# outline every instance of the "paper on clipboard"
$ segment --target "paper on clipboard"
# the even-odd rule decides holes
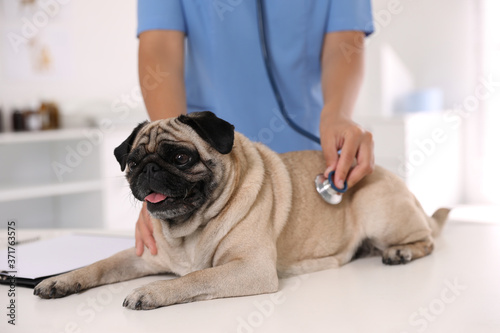
[[[3,275],[4,284],[7,275],[14,275],[18,281],[23,281],[20,285],[34,286],[35,282],[43,278],[56,275],[86,266],[95,262],[106,258],[118,252],[134,246],[134,239],[131,237],[121,237],[79,234],[72,234],[64,236],[18,245],[15,248],[16,265],[14,270],[9,268],[6,260],[0,262],[0,275]],[[8,249],[0,251],[0,258],[7,258]],[[31,279],[34,283],[29,283]]]

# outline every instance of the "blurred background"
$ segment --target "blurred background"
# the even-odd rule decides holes
[[[15,219],[19,228],[95,228],[130,229],[134,227],[140,205],[133,198],[112,153],[113,149],[126,138],[136,123],[147,118],[140,91],[137,73],[136,0],[0,0],[0,221]],[[458,207],[455,217],[497,222],[500,218],[499,208],[500,162],[495,145],[500,144],[500,131],[496,128],[500,122],[500,22],[496,17],[500,10],[500,3],[496,0],[372,0],[376,32],[366,40],[366,75],[354,118],[375,135],[376,162],[402,177],[429,213],[439,206]]]

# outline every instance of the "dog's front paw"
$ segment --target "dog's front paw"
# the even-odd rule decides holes
[[[387,249],[383,252],[382,259],[383,263],[387,265],[392,265],[405,264],[412,260],[412,252],[410,248],[403,246],[394,246],[396,247],[391,247]]]
[[[124,307],[135,310],[148,310],[158,308],[167,304],[160,304],[162,303],[157,296],[158,290],[154,290],[149,286],[147,285],[136,289],[130,294],[126,297],[123,303]]]
[[[66,275],[58,276],[46,279],[39,283],[34,289],[34,294],[40,297],[45,299],[52,298],[60,298],[72,294],[77,293],[82,290],[82,286],[79,282],[74,280]]]

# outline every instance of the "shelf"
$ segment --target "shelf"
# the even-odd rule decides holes
[[[101,191],[103,187],[101,180],[93,180],[91,181],[70,182],[66,183],[31,186],[17,187],[2,189],[0,189],[0,202],[7,202],[16,200],[20,200],[62,195],[73,194],[96,191]]]
[[[95,128],[88,127],[86,128],[75,128],[65,129],[51,130],[31,132],[18,132],[0,133],[0,145],[15,144],[24,143],[43,142],[58,141],[80,139],[84,139],[87,137],[85,135],[86,131],[95,130]]]

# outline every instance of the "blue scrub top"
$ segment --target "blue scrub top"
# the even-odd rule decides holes
[[[138,0],[138,35],[145,30],[181,30],[187,35],[186,45],[185,78],[188,112],[206,110],[212,111],[222,118],[235,125],[235,129],[253,140],[262,142],[278,152],[312,149],[321,149],[318,145],[298,134],[286,124],[278,109],[277,103],[267,76],[260,46],[256,0]],[[318,135],[320,114],[323,106],[320,59],[324,35],[329,32],[347,30],[358,30],[369,34],[373,32],[373,25],[370,0],[264,0],[269,48],[273,63],[273,71],[286,108],[292,119],[307,130]]]

